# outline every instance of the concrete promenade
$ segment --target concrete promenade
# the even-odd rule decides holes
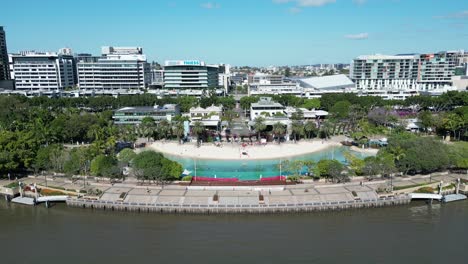
[[[76,194],[82,191],[99,190],[100,195],[78,198],[73,196],[66,201],[69,206],[109,210],[116,210],[148,212],[207,213],[262,213],[285,212],[303,212],[321,210],[334,210],[354,208],[388,206],[410,203],[410,198],[405,191],[395,191],[391,193],[380,193],[376,191],[389,186],[390,181],[386,180],[361,182],[355,181],[343,184],[336,184],[312,182],[294,185],[277,186],[208,186],[182,186],[175,184],[160,186],[155,185],[141,186],[130,180],[112,185],[104,182],[97,182],[91,179],[74,181],[59,177],[48,179],[47,185],[66,190],[76,190]],[[467,179],[468,175],[447,175],[417,176],[403,178],[399,177],[392,181],[393,187],[433,183],[436,184],[441,181],[448,184],[461,177]],[[45,185],[44,177],[22,179],[23,183],[30,184],[37,183],[40,187]]]
[[[253,186],[249,187],[215,186],[206,187],[200,186],[187,186],[170,185],[163,187],[151,187],[122,185],[110,187],[98,200],[70,199],[66,203],[71,206],[96,209],[147,212],[172,213],[275,213],[304,212],[328,210],[339,210],[356,208],[389,206],[407,204],[412,200],[406,193],[397,191],[392,193],[378,194],[376,190],[389,185],[388,181],[365,182],[367,183],[353,182],[342,184],[322,184],[308,183],[295,185],[277,186]],[[455,180],[459,175],[441,175],[430,177],[425,176],[410,178],[400,178],[394,181],[394,186],[406,186],[433,182],[435,184],[441,180],[447,183]]]

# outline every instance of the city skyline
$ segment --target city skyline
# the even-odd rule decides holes
[[[245,0],[233,1],[220,0],[215,2],[170,0],[157,2],[143,1],[137,6],[127,1],[113,1],[111,7],[109,1],[92,2],[88,0],[81,1],[63,12],[61,2],[52,0],[45,2],[29,2],[26,10],[17,2],[9,1],[3,4],[7,10],[1,22],[6,32],[9,54],[24,50],[55,51],[63,47],[71,47],[74,52],[98,54],[100,46],[142,46],[149,61],[163,62],[172,59],[198,59],[213,63],[227,63],[238,66],[303,65],[322,63],[350,63],[353,58],[363,54],[378,54],[419,53],[465,49],[462,43],[468,39],[467,29],[468,6],[460,1],[449,1],[431,0],[422,5],[415,1],[389,0],[262,0],[252,4]],[[386,16],[382,18],[381,10],[386,10]]]

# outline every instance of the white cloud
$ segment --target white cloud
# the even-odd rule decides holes
[[[291,14],[296,14],[301,12],[303,10],[300,8],[296,7],[292,7],[288,9],[288,12]]]
[[[307,7],[311,6],[313,7],[317,7],[336,2],[336,0],[297,0],[298,5],[300,6]]]
[[[201,7],[207,9],[216,9],[221,7],[220,4],[216,3],[215,3],[207,2],[209,3],[205,3],[201,4]]]
[[[281,4],[293,2],[299,7],[317,7],[336,2],[336,0],[273,0],[274,3]]]
[[[361,5],[367,2],[367,0],[353,0],[353,4],[354,3],[358,5]]]
[[[454,13],[448,15],[438,16],[434,16],[434,18],[443,19],[459,19],[468,18],[468,10],[463,10],[465,11],[462,11]]]
[[[360,33],[358,34],[349,34],[344,36],[345,38],[350,39],[357,40],[368,39],[369,35],[368,33]]]

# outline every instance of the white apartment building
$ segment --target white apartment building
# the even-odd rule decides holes
[[[22,52],[18,54],[10,54],[9,59],[11,64],[12,78],[15,82],[16,90],[39,90],[43,91],[52,90],[62,90],[66,88],[71,88],[76,84],[75,63],[73,56],[66,54],[51,52],[46,52],[44,53],[32,51]]]
[[[420,55],[420,74],[418,77],[418,81],[422,86],[424,91],[431,90],[448,87],[452,87],[452,78],[455,74],[455,67],[461,64],[459,61],[460,55],[465,52],[458,52],[452,51],[450,52],[441,52],[433,54],[424,54]]]
[[[78,81],[80,89],[102,90],[131,89],[142,89],[147,88],[151,81],[151,74],[150,65],[147,61],[141,47],[102,47],[102,56],[98,57],[92,56],[83,56],[78,58],[77,68],[78,70]]]
[[[412,90],[416,91],[418,88],[417,80],[419,72],[419,55],[397,55],[393,56],[385,55],[371,55],[369,56],[359,56],[358,58],[354,59],[350,75],[356,85],[357,91],[378,90]]]
[[[461,51],[448,51],[431,54],[409,54],[389,56],[390,55],[380,55],[360,56],[354,59],[351,69],[350,75],[356,86],[356,92],[364,94],[375,95],[394,94],[398,94],[398,97],[415,95],[422,91],[427,91],[441,89],[449,89],[452,85],[452,76],[454,76],[456,67],[461,64],[464,57],[465,52]]]

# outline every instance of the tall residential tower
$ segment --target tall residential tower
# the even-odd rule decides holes
[[[4,80],[8,80],[10,79],[9,68],[9,64],[7,48],[6,41],[6,35],[4,30],[2,26],[0,26],[0,81]]]

